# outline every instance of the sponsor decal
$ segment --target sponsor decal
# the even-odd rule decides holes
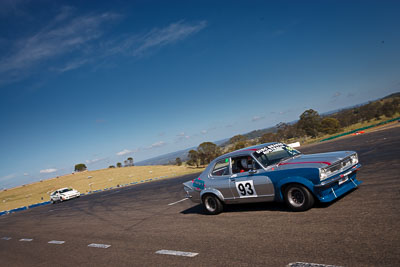
[[[270,153],[278,149],[283,147],[285,145],[281,143],[279,143],[275,144],[269,145],[256,151],[257,154],[261,154],[261,153],[265,154]]]
[[[203,180],[201,180],[198,178],[194,180],[193,183],[193,187],[199,189],[203,189],[205,188],[205,184]]]

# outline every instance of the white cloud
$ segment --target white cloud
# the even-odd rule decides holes
[[[88,160],[84,161],[87,163],[85,164],[91,164],[102,161],[106,160],[108,158],[97,158],[92,160]]]
[[[252,121],[253,122],[264,119],[266,117],[264,116],[253,116]]]
[[[208,131],[206,130],[202,130],[201,133],[202,134],[204,135],[207,134]]]
[[[149,147],[150,149],[153,148],[161,147],[167,144],[163,141],[158,141],[160,142],[157,142],[153,144]]]
[[[16,177],[16,174],[11,174],[4,176],[0,178],[1,181],[4,181],[12,179]]]
[[[127,149],[125,149],[121,151],[116,153],[116,155],[120,156],[128,154],[135,152]]]
[[[175,142],[177,143],[184,140],[190,139],[190,136],[186,134],[184,133],[186,132],[180,132],[182,133],[177,134],[177,138]]]
[[[198,32],[207,26],[207,21],[193,22],[177,21],[164,27],[154,28],[143,34],[125,33],[112,38],[101,39],[110,27],[111,23],[122,17],[118,14],[109,12],[99,14],[93,13],[80,15],[76,15],[77,10],[68,6],[62,8],[56,16],[37,32],[27,37],[14,41],[8,41],[8,47],[13,47],[13,49],[2,54],[8,55],[0,59],[0,84],[16,82],[24,79],[32,75],[38,70],[42,71],[48,70],[60,73],[76,69],[88,64],[97,62],[96,68],[101,68],[104,64],[114,66],[111,57],[121,54],[125,56],[139,57],[150,52],[183,40],[189,36]],[[51,64],[45,68],[43,64]]]
[[[201,30],[206,27],[207,23],[206,21],[202,21],[194,24],[185,23],[184,21],[177,21],[179,22],[172,23],[166,27],[161,29],[155,28],[143,36],[136,39],[136,41],[140,45],[134,49],[133,54],[135,56],[139,56],[146,52],[147,50],[162,47],[176,42],[184,39],[190,35],[195,33]]]
[[[40,173],[53,173],[57,171],[57,169],[53,168],[48,169],[40,170]]]
[[[84,48],[88,49],[87,44],[91,41],[100,38],[103,34],[103,25],[120,16],[114,13],[92,14],[72,17],[72,9],[67,7],[62,9],[60,13],[42,29],[38,32],[30,36],[21,39],[13,43],[14,51],[9,51],[7,56],[0,61],[0,74],[12,81],[19,77],[29,75],[29,72],[35,69],[42,63],[72,52],[77,52],[81,54]],[[72,60],[63,67],[51,67],[62,72],[76,68],[86,63],[88,59],[82,58],[72,58]]]
[[[25,173],[22,175],[26,176],[29,176],[29,173]]]
[[[79,59],[69,62],[67,62],[66,65],[60,68],[54,68],[54,70],[61,72],[65,72],[71,70],[76,69],[89,62],[89,59]]]

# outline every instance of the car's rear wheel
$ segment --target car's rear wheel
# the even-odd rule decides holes
[[[293,210],[294,211],[305,211],[311,208],[314,204],[314,197],[308,189],[301,185],[295,184],[294,184],[287,186],[284,193],[285,201],[289,208]]]
[[[223,210],[223,205],[219,198],[212,194],[208,194],[203,197],[203,204],[207,213],[211,215],[215,215],[221,213]]]

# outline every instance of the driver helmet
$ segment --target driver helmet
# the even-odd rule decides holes
[[[248,161],[245,157],[244,159],[241,159],[241,164],[243,168],[248,169]]]

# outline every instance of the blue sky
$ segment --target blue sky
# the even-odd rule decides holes
[[[89,170],[104,168],[133,156],[134,162],[197,145],[205,141],[214,141],[296,119],[305,109],[312,108],[321,113],[375,99],[400,90],[400,2],[392,1],[49,1],[1,0],[0,7],[0,188],[6,188],[73,172],[74,164],[85,163]]]

